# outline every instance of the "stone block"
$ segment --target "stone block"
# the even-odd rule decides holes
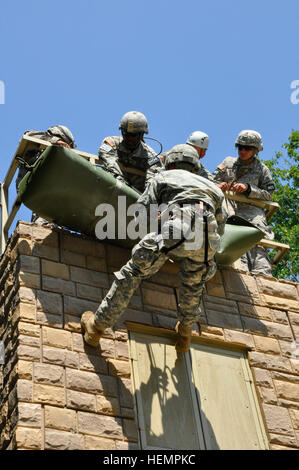
[[[24,272],[20,271],[19,276],[19,281],[21,286],[25,286],[29,288],[36,289],[40,289],[40,275],[38,274],[33,274],[28,272]]]
[[[65,390],[64,388],[51,385],[39,384],[33,384],[33,401],[39,403],[47,404],[55,406],[59,406],[64,407],[66,403],[65,394]]]
[[[295,312],[299,312],[299,305],[298,300],[283,298],[276,297],[264,294],[261,294],[261,298],[266,305],[272,308],[276,308],[286,310],[290,310]]]
[[[294,325],[299,326],[299,313],[292,312],[288,312],[288,316],[291,324]]]
[[[130,365],[128,361],[123,361],[110,359],[108,363],[109,367],[109,375],[129,378],[131,374],[131,372]]]
[[[115,341],[115,345],[116,357],[118,359],[129,360],[129,351],[127,342],[119,341]]]
[[[293,425],[294,429],[299,429],[299,410],[294,410],[290,409],[289,411],[290,415]]]
[[[238,307],[236,302],[231,300],[228,300],[224,298],[220,298],[210,295],[204,295],[203,297],[203,301],[205,309],[209,310],[218,311],[225,313],[236,314],[238,315],[239,313]]]
[[[278,341],[274,339],[261,336],[255,336],[257,335],[253,336],[255,344],[255,349],[258,351],[263,352],[267,354],[279,354],[281,353]]]
[[[255,299],[259,299],[259,293],[255,279],[251,275],[241,274],[241,273],[231,269],[227,270],[223,270],[222,273],[224,281],[224,285],[226,293],[230,293],[235,294],[239,296],[243,296],[246,298],[250,297],[254,297]],[[226,297],[231,298],[230,295]]]
[[[20,360],[18,361],[17,370],[19,379],[21,379],[32,380],[33,370],[33,363],[25,360]]]
[[[209,325],[216,326],[224,328],[230,328],[236,330],[241,330],[243,329],[240,316],[239,315],[224,313],[218,311],[208,310],[206,308],[205,312],[207,319]]]
[[[84,284],[77,283],[77,297],[93,301],[100,303],[102,299],[102,289],[97,287],[94,287]]]
[[[134,406],[133,395],[132,388],[132,384],[130,379],[120,378],[118,378],[118,384],[120,403],[121,407],[129,408],[133,408]]]
[[[62,328],[63,326],[63,318],[62,314],[55,315],[55,314],[46,313],[39,311],[37,311],[36,316],[36,321],[38,324],[50,326],[56,328]]]
[[[37,404],[25,403],[19,403],[18,406],[18,424],[22,426],[28,427],[32,427],[41,428],[42,424],[42,410],[41,405]]]
[[[277,405],[278,402],[276,394],[273,388],[267,388],[259,387],[259,392],[263,402],[269,404]]]
[[[19,337],[19,345],[26,345],[35,347],[39,347],[40,345],[40,340],[39,338],[20,334]]]
[[[39,310],[43,312],[55,314],[62,314],[63,312],[62,302],[62,298],[60,294],[57,294],[49,292],[41,291],[40,290],[36,292],[37,298],[37,310]]]
[[[78,370],[66,369],[66,378],[67,388],[79,391],[87,392],[92,393],[104,393],[104,395],[116,397],[118,396],[118,392],[116,379],[113,377],[102,375],[96,373],[84,371],[76,371]]]
[[[17,313],[21,321],[28,322],[34,323],[36,319],[36,307],[34,304],[21,302],[18,306],[17,309]]]
[[[273,309],[270,309],[270,313],[272,314],[273,321],[277,323],[288,324],[288,321],[287,314],[285,311]]]
[[[137,426],[134,420],[127,419],[123,419],[124,430],[124,434],[125,436],[128,440],[138,442],[138,433]]]
[[[81,236],[77,236],[73,234],[63,233],[61,241],[62,249],[65,250],[77,253],[84,255],[95,256],[97,255],[96,248],[97,242],[95,241],[86,239]]]
[[[271,280],[265,278],[261,279],[258,278],[257,281],[258,288],[261,293],[277,297],[285,298],[289,299],[298,300],[298,293],[295,285],[272,278]]]
[[[247,345],[250,348],[254,348],[255,346],[252,335],[246,333],[230,330],[226,330],[225,328],[224,332],[225,340],[231,342]]]
[[[20,321],[18,325],[20,335],[21,334],[37,337],[35,338],[38,338],[40,337],[40,327],[37,325],[36,325],[29,323]]]
[[[270,374],[267,370],[254,367],[252,369],[255,381],[256,384],[264,388],[266,387],[271,388],[273,388],[273,384],[272,379]]]
[[[282,381],[280,381],[274,380],[274,384],[276,389],[277,396],[284,399],[294,401],[298,401],[299,403],[299,387],[298,383],[293,383]]]
[[[21,286],[19,289],[19,298],[21,302],[23,302],[35,304],[36,298],[35,294],[35,290],[30,289],[32,288],[26,288],[28,287]]]
[[[239,303],[239,310],[241,315],[253,317],[258,319],[272,321],[272,316],[271,312],[269,308],[256,305],[248,304],[240,302]]]
[[[32,248],[33,244],[32,241],[27,239],[23,237],[18,238],[17,247],[18,254],[31,255],[32,253]]]
[[[76,411],[45,405],[45,428],[53,428],[68,431],[76,431]]]
[[[94,271],[107,272],[107,266],[106,261],[104,258],[100,258],[91,256],[87,256],[86,259],[86,265],[87,269],[94,270]]]
[[[281,446],[287,446],[290,451],[292,447],[294,450],[299,447],[298,443],[295,437],[279,435],[280,434],[270,434],[270,443],[273,444],[277,444]]]
[[[62,279],[58,278],[50,277],[46,276],[42,276],[42,286],[44,290],[73,296],[76,295],[75,283],[71,281],[66,281]]]
[[[24,255],[20,255],[19,258],[20,265],[20,269],[23,273],[24,272],[39,274],[40,272],[40,262],[39,258],[32,256]]]
[[[42,443],[42,434],[41,430],[37,429],[34,429],[30,427],[22,427],[18,426],[16,430],[16,444],[17,448],[30,449],[41,449]]]
[[[278,356],[271,355],[258,352],[251,351],[249,353],[250,365],[253,367],[259,367],[267,369],[290,372],[292,372],[291,366],[289,360],[285,358]]]
[[[66,264],[81,267],[86,267],[86,258],[84,255],[67,250],[62,250],[61,257],[61,261]]]
[[[244,331],[247,332],[258,333],[265,336],[270,336],[279,339],[286,339],[290,341],[292,340],[292,332],[289,326],[263,320],[258,320],[254,318],[246,317],[242,316],[242,322],[244,327]]]
[[[60,366],[47,364],[34,364],[34,375],[33,373],[34,382],[38,383],[42,383],[59,386],[64,386],[64,368]]]
[[[99,415],[92,413],[78,412],[78,428],[80,433],[113,438],[123,438],[123,434],[122,430],[121,419],[108,416]]]
[[[27,380],[19,379],[17,383],[17,396],[19,401],[28,401],[28,402],[32,401],[32,382],[31,380]]]
[[[42,258],[48,259],[57,262],[59,262],[59,248],[57,247],[48,246],[43,244],[34,244],[32,248],[32,255],[35,256]]]
[[[114,450],[116,449],[115,442],[113,439],[108,439],[85,435],[85,449],[88,450]]]
[[[159,295],[157,295],[157,291],[153,290],[146,289],[142,288],[143,296],[143,303],[146,305],[154,306],[156,307],[160,307],[164,309],[172,310],[176,311],[177,309],[176,299],[174,293],[172,292],[171,294],[167,293],[159,292]]]
[[[107,273],[102,273],[88,269],[78,267],[70,266],[71,279],[72,281],[97,287],[109,288],[109,282]]]
[[[20,344],[17,349],[17,354],[19,359],[27,360],[30,361],[39,362],[40,360],[40,348],[38,347],[34,347]]]
[[[48,260],[42,260],[42,275],[47,276],[68,280],[70,279],[69,266],[65,265],[67,264],[53,262]]]
[[[118,398],[114,398],[110,397],[111,398],[107,398],[104,396],[98,395],[96,399],[97,401],[97,412],[101,414],[104,414],[114,416],[120,416],[121,412],[120,411],[120,407]]]
[[[83,353],[79,353],[79,359],[80,369],[85,370],[87,370],[95,372],[99,372],[102,374],[106,374],[108,373],[108,369],[106,360],[98,355],[94,355]]]
[[[77,434],[70,432],[56,430],[46,429],[45,432],[45,449],[54,450],[84,450],[84,435]]]
[[[57,247],[58,247],[58,233],[54,231],[50,228],[33,225],[32,228],[32,237],[34,241],[34,243],[40,244],[41,243],[46,246]]]
[[[289,414],[288,410],[279,406],[276,406],[267,404],[263,404],[263,408],[267,426],[269,432],[277,434],[289,435],[293,436],[294,433],[291,420]]]
[[[75,298],[77,297],[64,296],[64,313],[79,317],[86,311],[89,310],[95,312],[97,309],[99,305],[97,302],[92,302],[87,300],[81,299]]]
[[[69,408],[73,408],[77,410],[84,410],[90,412],[96,412],[96,395],[88,393],[80,392],[72,390],[67,390],[67,407]]]
[[[42,328],[42,335],[43,343],[44,345],[56,347],[61,348],[72,349],[72,337],[70,332],[44,326]]]

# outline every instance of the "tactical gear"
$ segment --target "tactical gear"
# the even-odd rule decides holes
[[[189,144],[197,147],[203,149],[207,149],[209,144],[209,137],[206,133],[199,131],[193,131],[195,132],[191,133],[186,142],[186,144]]]
[[[177,340],[175,346],[177,352],[187,352],[189,349],[190,344],[191,340],[192,330],[192,326],[186,327],[188,326],[183,326],[180,321],[178,321],[175,327],[175,331],[177,332]]]
[[[51,135],[59,138],[65,142],[70,145],[71,148],[76,148],[76,144],[75,143],[74,138],[71,132],[66,126],[58,125],[57,126],[53,126],[48,129],[47,132]]]
[[[140,112],[136,111],[131,111],[124,114],[124,115],[121,119],[120,123],[119,128],[123,133],[133,133],[131,134],[138,133],[144,133],[148,134],[148,123],[146,118],[145,115]]]
[[[99,341],[104,332],[104,328],[102,328],[98,325],[95,322],[95,317],[94,313],[90,311],[85,311],[87,312],[84,312],[81,318],[81,327],[85,342],[91,346],[96,347],[99,345]]]
[[[235,142],[235,147],[239,146],[240,145],[253,147],[257,149],[257,151],[262,151],[263,149],[262,137],[260,133],[256,131],[252,130],[244,130],[239,133]]]
[[[186,144],[180,144],[175,146],[166,154],[165,161],[165,168],[168,169],[171,164],[175,164],[176,168],[180,163],[187,163],[192,165],[195,171],[198,171],[200,168],[200,164],[198,156],[196,149]]]

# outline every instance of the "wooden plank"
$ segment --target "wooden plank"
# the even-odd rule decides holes
[[[257,411],[252,397],[254,392],[243,369],[243,353],[234,351],[221,350],[201,345],[195,345],[191,352],[196,388],[198,397],[206,444],[208,450],[259,450],[267,448],[262,437],[261,423],[256,416]]]
[[[266,210],[266,216],[267,220],[271,220],[270,219],[273,215],[279,208],[280,207],[278,203],[273,201],[269,201],[256,199],[252,199],[240,194],[233,193],[232,191],[229,191],[224,193],[225,198],[236,201],[241,202],[259,207]]]

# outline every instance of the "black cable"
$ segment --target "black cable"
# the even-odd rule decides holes
[[[160,152],[156,154],[156,158],[158,156],[162,153],[163,149],[162,143],[158,140],[153,138],[147,137],[142,137],[145,139],[152,140],[158,142],[160,146]]]

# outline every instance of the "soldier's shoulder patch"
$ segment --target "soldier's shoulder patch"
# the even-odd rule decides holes
[[[102,143],[99,150],[101,150],[105,152],[110,152],[112,149],[112,147],[104,142],[105,143]]]
[[[104,139],[104,143],[108,144],[111,147],[115,147],[115,145],[116,145],[114,141],[111,137],[107,137]]]
[[[157,165],[162,166],[162,163],[159,157],[157,156],[153,157],[148,159],[148,164],[150,167],[156,164],[159,164]]]

